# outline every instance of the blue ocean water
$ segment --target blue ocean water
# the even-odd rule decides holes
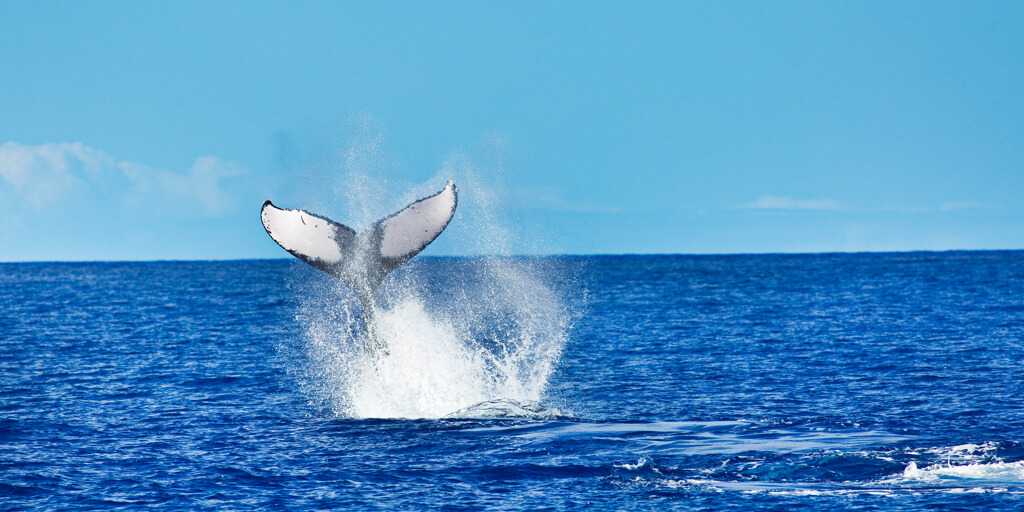
[[[89,510],[99,508],[446,510],[922,510],[1021,510],[1024,502],[1024,252],[953,252],[941,253],[715,256],[618,256],[496,259],[419,258],[388,281],[383,332],[391,348],[373,357],[362,350],[358,311],[350,294],[330,278],[294,261],[1,264],[0,269],[0,510]]]

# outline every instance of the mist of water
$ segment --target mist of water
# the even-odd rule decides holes
[[[452,156],[435,178],[413,188],[396,203],[388,204],[385,179],[379,177],[380,137],[360,137],[345,152],[336,190],[341,190],[349,218],[334,218],[357,229],[443,187],[447,179],[454,179],[459,189],[459,205],[453,221],[441,238],[460,237],[448,244],[480,257],[412,261],[387,278],[379,290],[384,311],[376,317],[376,335],[387,349],[373,356],[364,351],[358,302],[349,288],[327,275],[303,286],[297,318],[304,330],[305,367],[301,381],[310,397],[331,413],[354,418],[438,418],[447,416],[551,414],[553,410],[539,405],[567,338],[574,314],[543,259],[510,257],[514,230],[501,216],[500,192],[480,176],[496,170],[479,168],[467,155]]]

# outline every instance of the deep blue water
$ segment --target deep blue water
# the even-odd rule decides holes
[[[1024,252],[952,252],[903,254],[583,257],[511,260],[499,272],[480,272],[488,260],[423,258],[394,278],[391,289],[414,287],[417,301],[390,300],[397,324],[413,323],[416,335],[447,340],[433,357],[395,346],[386,358],[413,357],[398,366],[358,367],[360,330],[351,300],[326,277],[293,261],[1,264],[0,269],[0,509],[82,510],[100,508],[448,510],[504,509],[509,510],[797,510],[1021,510],[1024,502]],[[498,400],[482,405],[461,403],[484,394]],[[481,356],[478,366],[459,366],[462,356]],[[496,275],[508,282],[496,288],[481,282]],[[375,379],[388,383],[382,391],[364,386]]]

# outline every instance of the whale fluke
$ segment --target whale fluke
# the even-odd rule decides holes
[[[275,242],[294,256],[316,268],[339,278],[353,289],[360,301],[365,328],[369,330],[378,305],[376,290],[385,276],[420,252],[438,237],[452,219],[457,205],[457,189],[452,181],[448,181],[444,189],[433,195],[414,202],[405,208],[376,222],[357,235],[353,229],[322,216],[302,210],[277,208],[270,200],[264,202],[261,212],[262,223],[266,231]]]

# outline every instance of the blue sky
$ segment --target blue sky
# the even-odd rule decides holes
[[[0,244],[0,261],[254,258],[285,256],[263,231],[256,213],[266,197],[283,206],[310,208],[357,227],[455,179],[460,186],[460,209],[453,225],[428,253],[731,253],[1024,248],[1024,6],[1013,2],[283,2],[0,2]]]

